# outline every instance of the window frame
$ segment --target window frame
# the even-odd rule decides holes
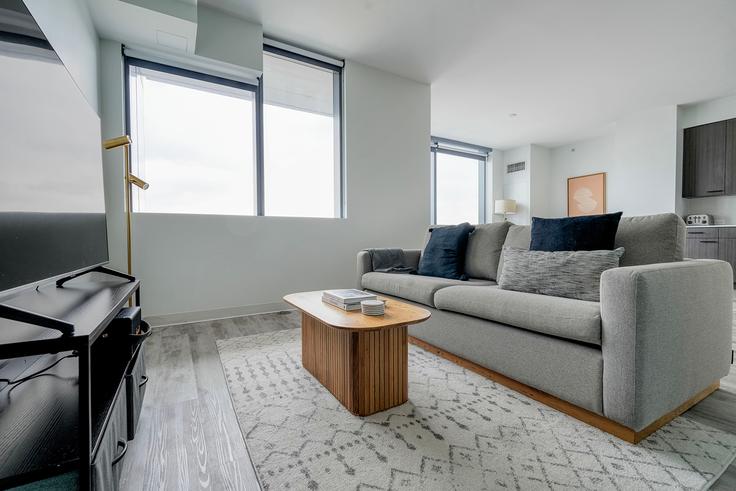
[[[334,155],[336,160],[335,171],[337,175],[335,181],[335,209],[334,218],[346,218],[346,174],[344,154],[343,101],[343,67],[269,44],[263,44],[263,53],[268,53],[320,68],[333,71],[333,109],[335,116]],[[264,189],[265,172],[264,168],[265,162],[262,154],[259,162],[260,168],[256,175],[260,177],[260,184]],[[261,210],[265,210],[265,188],[263,193],[259,194]],[[263,109],[263,91],[264,75],[260,77],[261,97],[260,105]],[[261,110],[261,129],[263,122],[262,115],[264,110]],[[263,140],[261,139],[261,154],[263,151]]]
[[[264,100],[263,93],[264,75],[259,76],[257,85],[208,74],[127,55],[123,52],[124,106],[125,132],[130,136],[131,128],[131,116],[130,67],[134,66],[253,92],[255,103],[255,215],[247,216],[265,216],[265,197],[264,126]],[[336,176],[334,194],[335,207],[333,219],[343,219],[347,217],[346,178],[346,169],[344,153],[344,84],[343,67],[269,44],[263,44],[263,51],[291,60],[333,71],[333,105],[335,121],[334,150]],[[292,217],[299,218],[313,219],[319,217]]]
[[[486,202],[487,202],[486,183],[488,157],[492,151],[491,148],[439,137],[432,136],[430,148],[431,182],[430,219],[432,225],[437,225],[437,154],[446,154],[478,161],[478,223],[487,223]]]
[[[262,98],[261,83],[257,85],[216,76],[174,66],[130,56],[123,53],[124,102],[125,134],[131,135],[131,103],[130,80],[130,71],[133,66],[191,79],[246,91],[252,92],[255,109],[255,133],[254,137],[255,155],[255,167],[254,171],[255,183],[255,215],[227,215],[231,216],[260,216],[258,205],[259,199],[258,189],[259,177],[259,167],[258,162],[262,153],[262,106],[259,102]],[[143,213],[132,210],[131,213]],[[181,213],[186,216],[191,213]]]

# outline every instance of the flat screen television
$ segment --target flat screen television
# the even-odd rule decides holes
[[[30,286],[86,270],[108,262],[108,254],[101,149],[100,119],[82,93],[47,39],[21,0],[0,0],[0,297]]]

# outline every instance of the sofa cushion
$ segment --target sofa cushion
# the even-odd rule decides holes
[[[543,251],[577,251],[610,250],[614,249],[615,239],[622,212],[607,214],[557,218],[544,218],[536,217],[532,218],[530,250]]]
[[[600,275],[606,270],[618,267],[625,249],[619,248],[614,250],[550,251],[527,250],[504,247],[503,253],[504,261],[504,268],[498,283],[502,289],[577,299],[598,302],[600,298]]]
[[[518,225],[512,224],[507,232],[506,239],[504,243],[504,247],[509,247],[519,249],[529,249],[531,240],[531,227],[527,225]],[[503,255],[501,255],[499,262],[497,273],[497,278],[501,277],[503,265]]]
[[[622,247],[626,250],[620,262],[620,266],[629,266],[681,261],[684,257],[686,230],[685,224],[681,217],[673,213],[628,217],[622,217],[619,223],[615,243],[615,248]],[[531,227],[527,225],[511,225],[504,246],[525,249],[529,249],[531,238]],[[500,278],[503,265],[503,257],[501,257],[497,273]]]
[[[362,287],[369,290],[417,302],[431,307],[435,307],[434,300],[435,293],[439,290],[453,285],[467,285],[471,288],[496,284],[486,280],[472,279],[465,281],[419,275],[370,272],[363,275],[361,282]]]
[[[474,231],[469,235],[465,261],[465,272],[470,277],[491,280],[497,280],[497,271],[502,249],[510,224],[509,222],[498,222],[500,223],[482,224],[476,225]]]
[[[469,235],[475,229],[468,222],[454,226],[439,227],[433,230],[420,258],[418,269],[420,275],[466,280],[467,276],[464,271],[465,259]]]
[[[659,263],[683,261],[686,236],[686,226],[681,217],[673,213],[631,217],[623,217],[620,221],[615,243],[616,247],[625,247],[625,253],[621,260],[621,266],[630,266]]]
[[[601,316],[599,303],[559,297],[555,297],[501,289],[497,286],[477,287],[457,286],[440,289],[435,295],[435,304],[437,308],[473,316],[563,338],[601,346]]]

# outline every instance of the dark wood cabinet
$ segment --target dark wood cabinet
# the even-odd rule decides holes
[[[689,227],[687,231],[687,235],[685,256],[694,259],[719,259],[727,262],[731,264],[732,268],[736,271],[736,227]]]
[[[736,195],[736,119],[731,119],[726,122],[726,140],[725,163],[725,194],[730,195]]]
[[[725,238],[723,239],[719,239],[718,246],[718,259],[725,261],[730,263],[732,267],[736,272],[736,238]]]
[[[687,238],[686,247],[686,256],[690,258],[701,259],[719,259],[719,239],[713,239]]]
[[[687,198],[698,197],[717,196],[726,194],[726,169],[727,137],[728,121],[722,121],[685,129],[683,143],[683,197]]]

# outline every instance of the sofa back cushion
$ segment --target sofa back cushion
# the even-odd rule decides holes
[[[469,235],[465,261],[465,272],[469,277],[490,280],[496,280],[498,267],[502,249],[504,243],[510,226],[509,222],[493,223],[476,225],[474,231]]]
[[[512,224],[509,229],[503,247],[506,248],[506,247],[520,249],[529,249],[531,240],[531,226],[527,225],[518,225]],[[503,266],[503,255],[502,253],[497,270],[497,278],[501,277]]]
[[[622,217],[619,223],[615,243],[616,248],[623,247],[625,251],[619,266],[628,266],[683,261],[686,236],[686,227],[682,218],[672,212],[663,214],[629,217]],[[531,238],[531,227],[527,225],[511,225],[504,246],[516,248],[529,249]],[[503,266],[503,255],[499,263],[498,274],[500,278]]]
[[[606,214],[557,218],[544,218],[536,217],[532,218],[530,250],[545,251],[576,251],[609,250],[614,249],[615,239],[622,212]]]
[[[616,237],[615,246],[625,248],[625,253],[621,260],[621,266],[628,266],[683,261],[686,236],[686,227],[682,218],[673,213],[662,214],[631,217],[623,217],[620,221]]]
[[[439,277],[451,279],[468,280],[464,268],[468,239],[474,227],[467,222],[459,225],[434,228],[431,233],[429,240],[425,246],[419,261],[418,270],[418,275]]]

